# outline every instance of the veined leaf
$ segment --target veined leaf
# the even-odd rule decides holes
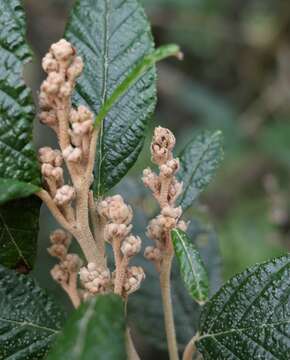
[[[76,87],[75,104],[83,103],[91,108],[97,115],[102,107],[135,66],[148,54],[152,52],[154,47],[149,23],[140,4],[137,0],[78,0],[73,8],[69,22],[64,36],[77,48],[79,54],[83,57],[85,64],[84,71]],[[129,90],[114,103],[101,126],[96,158],[94,190],[97,196],[102,195],[119,181],[127,172],[137,159],[142,147],[147,123],[154,109],[156,101],[155,68],[151,68],[131,86]]]
[[[28,196],[37,191],[40,180],[40,175],[36,155],[32,141],[32,129],[35,111],[30,90],[26,86],[22,78],[23,66],[32,57],[25,39],[26,24],[21,0],[0,1],[0,40],[1,44],[0,51],[1,64],[0,77],[0,206],[8,201]],[[36,240],[38,227],[39,203],[33,199],[25,199],[0,207],[0,263],[12,267],[24,265],[26,269],[31,267],[36,250]],[[29,214],[22,211],[31,212]]]
[[[59,331],[64,320],[64,315],[55,302],[28,276],[20,275],[11,270],[6,269],[0,265],[0,359],[25,359],[30,360],[43,359],[47,352],[56,335]]]
[[[289,358],[290,348],[290,254],[249,268],[245,271],[229,280],[205,306],[201,315],[200,324],[200,338],[197,345],[205,360],[228,360],[233,359],[237,360],[262,359],[272,360]]]
[[[209,285],[208,276],[205,267],[198,251],[188,237],[187,234],[179,229],[173,229],[171,232],[172,239],[174,246],[176,255],[180,270],[181,275],[190,296],[197,302],[202,305],[206,301],[208,297],[209,289]]]
[[[1,1],[0,6],[0,24],[1,29],[0,36],[1,45],[0,52],[0,56],[2,64],[0,72],[0,178],[18,180],[23,182],[22,196],[31,192],[31,184],[25,191],[25,183],[30,183],[39,185],[40,179],[40,175],[35,150],[32,143],[32,128],[35,112],[30,90],[26,87],[22,78],[23,66],[31,57],[29,49],[25,39],[26,26],[24,13],[21,5],[21,1],[17,0]],[[11,183],[12,190],[9,190],[9,183],[7,179],[4,188],[0,188],[1,200],[9,200],[9,193],[14,199],[15,193],[15,183]],[[0,184],[3,185],[3,179]],[[5,196],[2,194],[6,192]]]
[[[101,295],[93,298],[80,306],[78,310],[74,312],[66,324],[62,333],[59,337],[54,348],[46,360],[57,360],[61,359],[82,360],[100,359],[109,360],[126,360],[125,335],[126,328],[124,314],[124,305],[122,299],[118,296],[112,295]]]
[[[123,81],[114,91],[107,101],[103,104],[96,118],[95,123],[96,125],[100,125],[103,120],[107,115],[113,106],[129,89],[140,77],[154,65],[158,62],[170,56],[174,56],[178,57],[180,53],[181,55],[180,49],[177,45],[171,44],[160,47],[150,54],[146,55],[141,61],[128,75]]]
[[[37,249],[37,239],[39,226],[38,221],[40,204],[40,200],[35,197],[31,197],[24,200],[15,200],[1,206],[0,209],[0,264],[10,268],[18,269],[19,271],[26,272],[32,268],[35,260]]]
[[[0,178],[0,205],[1,205],[8,201],[30,196],[31,195],[38,191],[39,191],[39,187],[33,184],[11,179],[6,179]]]
[[[191,206],[198,196],[205,188],[209,183],[214,175],[215,172],[223,157],[222,142],[222,134],[219,130],[215,132],[206,132],[202,133],[192,140],[184,149],[179,156],[180,162],[180,169],[177,176],[183,183],[183,192],[178,200],[184,210]]]

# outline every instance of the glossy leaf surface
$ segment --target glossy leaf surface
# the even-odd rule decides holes
[[[289,359],[290,350],[290,254],[249,268],[245,271],[229,280],[205,306],[201,315],[200,326],[200,339],[197,346],[206,360],[231,360],[266,359],[264,360]]]
[[[85,62],[85,68],[76,88],[75,104],[87,104],[97,116],[101,108],[134,67],[141,61],[145,55],[151,53],[154,47],[149,24],[142,7],[137,0],[78,0],[73,8],[65,36],[75,46]],[[101,126],[96,158],[94,190],[97,196],[103,194],[118,182],[135,162],[142,148],[146,126],[155,106],[156,99],[155,70],[150,69],[122,96],[116,102],[107,115]]]
[[[189,238],[186,233],[179,229],[173,229],[171,232],[172,239],[181,275],[189,294],[194,300],[200,304],[202,304],[207,300],[209,291],[209,287],[208,276],[202,259],[198,251]]]
[[[215,132],[205,132],[200,134],[191,141],[184,149],[179,156],[180,162],[180,169],[177,175],[178,179],[183,182],[183,192],[178,200],[184,210],[191,206],[198,196],[206,187],[214,176],[215,172],[223,157],[222,140],[222,134],[219,130]]]
[[[35,112],[30,90],[26,86],[23,80],[23,66],[31,57],[30,51],[26,42],[25,37],[26,26],[24,13],[21,5],[21,1],[18,0],[0,1],[0,28],[1,26],[0,39],[1,44],[0,53],[1,62],[0,79],[0,178],[17,180],[38,185],[40,180],[38,167],[35,150],[32,143],[32,128]],[[6,187],[0,190],[1,202],[4,199],[3,192],[7,192],[6,200],[9,200],[9,194],[13,195],[14,191],[7,191],[7,181]],[[25,184],[23,184],[23,193],[29,193],[30,185],[28,190],[24,191]],[[12,188],[16,186],[12,182]]]
[[[30,360],[43,359],[61,327],[64,320],[64,315],[52,298],[48,297],[46,293],[37,285],[31,277],[17,274],[13,271],[0,266],[0,359],[8,359],[12,360],[25,359]]]

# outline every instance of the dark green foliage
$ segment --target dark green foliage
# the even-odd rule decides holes
[[[126,328],[124,314],[124,304],[120,296],[112,295],[101,295],[93,298],[80,306],[80,308],[72,314],[65,326],[63,332],[59,337],[54,348],[48,358],[48,360],[70,359],[73,360],[89,360],[93,359],[108,360],[126,360],[125,337],[125,332]]]
[[[204,308],[200,319],[200,334],[201,338],[198,343],[198,347],[206,360],[238,359],[242,360],[255,359],[265,359],[270,360],[279,359],[283,360],[289,358],[290,344],[290,256],[288,255],[249,268],[226,283]]]
[[[57,305],[29,276],[19,275],[12,271],[0,266],[0,360],[5,359],[18,360],[23,359],[32,360],[41,359],[45,356],[61,327],[64,320],[64,315]]]
[[[40,180],[35,151],[32,142],[32,128],[35,112],[30,91],[25,85],[22,78],[23,66],[31,57],[30,51],[27,45],[25,37],[25,20],[24,13],[19,0],[12,0],[10,1],[1,1],[0,6],[0,18],[1,28],[0,39],[1,43],[0,54],[1,61],[0,82],[0,178],[17,180],[38,185]],[[0,194],[7,191],[6,187],[0,190]]]
[[[209,291],[209,285],[207,273],[203,262],[198,251],[189,238],[186,233],[178,229],[173,229],[171,232],[172,239],[174,246],[175,252],[180,270],[181,276],[190,296],[197,302],[200,304],[202,304],[207,300]]]
[[[17,268],[26,271],[31,269],[33,265],[36,256],[37,248],[38,222],[40,202],[35,196],[24,200],[14,200],[0,207],[0,264],[10,268]]]
[[[77,48],[85,63],[85,68],[76,88],[75,104],[83,103],[88,105],[97,115],[101,107],[132,69],[144,56],[152,51],[154,47],[149,24],[142,8],[137,0],[85,0],[77,1],[72,11],[65,35],[68,40]],[[155,77],[155,70],[151,69],[144,74],[114,105],[101,125],[96,158],[94,190],[97,196],[103,194],[118,182],[135,162],[142,148],[147,123],[154,109],[156,100]]]

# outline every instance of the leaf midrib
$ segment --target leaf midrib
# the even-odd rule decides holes
[[[58,334],[59,332],[59,330],[58,330],[44,326],[37,324],[26,321],[22,321],[24,322],[8,319],[1,317],[0,316],[0,321],[5,321],[5,322],[17,325],[20,327],[28,326],[31,327],[46,331],[53,332],[51,333]]]
[[[197,170],[200,166],[202,161],[212,142],[212,141],[209,141],[208,144],[205,149],[202,153],[198,160],[198,162],[191,175],[187,185],[185,189],[183,190],[182,195],[180,202],[181,203],[182,203],[185,197],[187,191],[190,186],[195,175],[197,171]],[[210,140],[211,140],[218,135],[218,132],[215,132],[210,138]]]
[[[187,248],[181,235],[177,232],[176,233],[177,235],[180,240],[180,242],[183,248],[187,259],[194,276],[196,279],[196,285],[197,291],[199,295],[199,300],[203,298],[203,294],[200,288],[200,286],[198,280],[197,274],[193,266],[192,265],[190,254],[188,253]]]

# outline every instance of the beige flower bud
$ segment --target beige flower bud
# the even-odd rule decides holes
[[[54,111],[50,110],[51,111],[42,111],[39,115],[39,119],[41,123],[46,125],[49,126],[55,126],[57,123],[57,119]]]
[[[83,105],[81,105],[79,106],[78,107],[79,120],[80,122],[84,122],[88,120],[89,120],[93,122],[94,120],[94,116],[92,112],[85,106]]]
[[[70,96],[71,96],[73,89],[72,85],[68,82],[66,82],[60,87],[59,92],[60,96],[67,98]]]
[[[123,241],[121,246],[121,250],[124,256],[131,257],[135,255],[140,252],[142,243],[140,237],[136,236],[130,235]]]
[[[144,271],[141,267],[137,267],[133,266],[128,269],[126,279],[124,283],[124,289],[127,294],[128,295],[136,291],[140,288],[141,282],[145,279],[145,275]]]
[[[111,223],[106,225],[104,231],[104,237],[106,241],[111,242],[115,239],[121,240],[125,238],[130,232],[132,228],[132,225],[126,226],[128,225],[122,224]]]
[[[80,258],[77,254],[67,254],[66,258],[64,262],[64,266],[68,269],[68,271],[72,273],[76,273],[79,272],[81,265],[82,267],[82,262]]]
[[[67,247],[65,245],[61,244],[53,244],[52,246],[47,249],[50,255],[54,257],[56,257],[60,259],[64,259],[64,258],[67,254]]]
[[[77,56],[69,67],[67,71],[67,76],[70,81],[74,81],[77,77],[79,77],[83,70],[84,65],[81,57]]]
[[[61,229],[56,229],[56,230],[52,232],[50,236],[50,240],[52,244],[63,244],[67,249],[70,245],[71,241],[71,237],[68,233]]]
[[[189,223],[190,222],[186,222],[182,220],[180,220],[177,225],[177,229],[178,228],[181,230],[185,232],[187,230]]]
[[[56,43],[52,44],[50,50],[51,52],[58,61],[66,61],[72,57],[75,53],[75,51],[71,44],[67,41],[65,39],[61,39]]]
[[[145,258],[151,261],[160,261],[161,259],[161,251],[157,247],[149,246],[145,248],[144,255]]]
[[[54,71],[54,72],[58,71],[58,64],[56,60],[53,57],[51,53],[47,53],[43,59],[42,60],[42,67],[45,72],[49,73]]]
[[[73,148],[70,144],[68,147],[63,150],[62,154],[65,159],[70,162],[75,162],[75,163],[80,161],[82,157],[82,153],[81,149],[77,147],[75,148]]]
[[[68,185],[65,185],[58,189],[54,198],[54,202],[59,206],[65,205],[72,201],[73,200],[75,196],[75,192],[74,188]]]
[[[68,273],[59,265],[55,265],[52,269],[50,273],[51,273],[52,278],[57,282],[61,284],[63,283],[67,283],[68,279]]]
[[[162,216],[171,217],[175,219],[179,218],[182,214],[182,208],[180,206],[176,208],[174,208],[169,206],[165,206],[161,211]]]

